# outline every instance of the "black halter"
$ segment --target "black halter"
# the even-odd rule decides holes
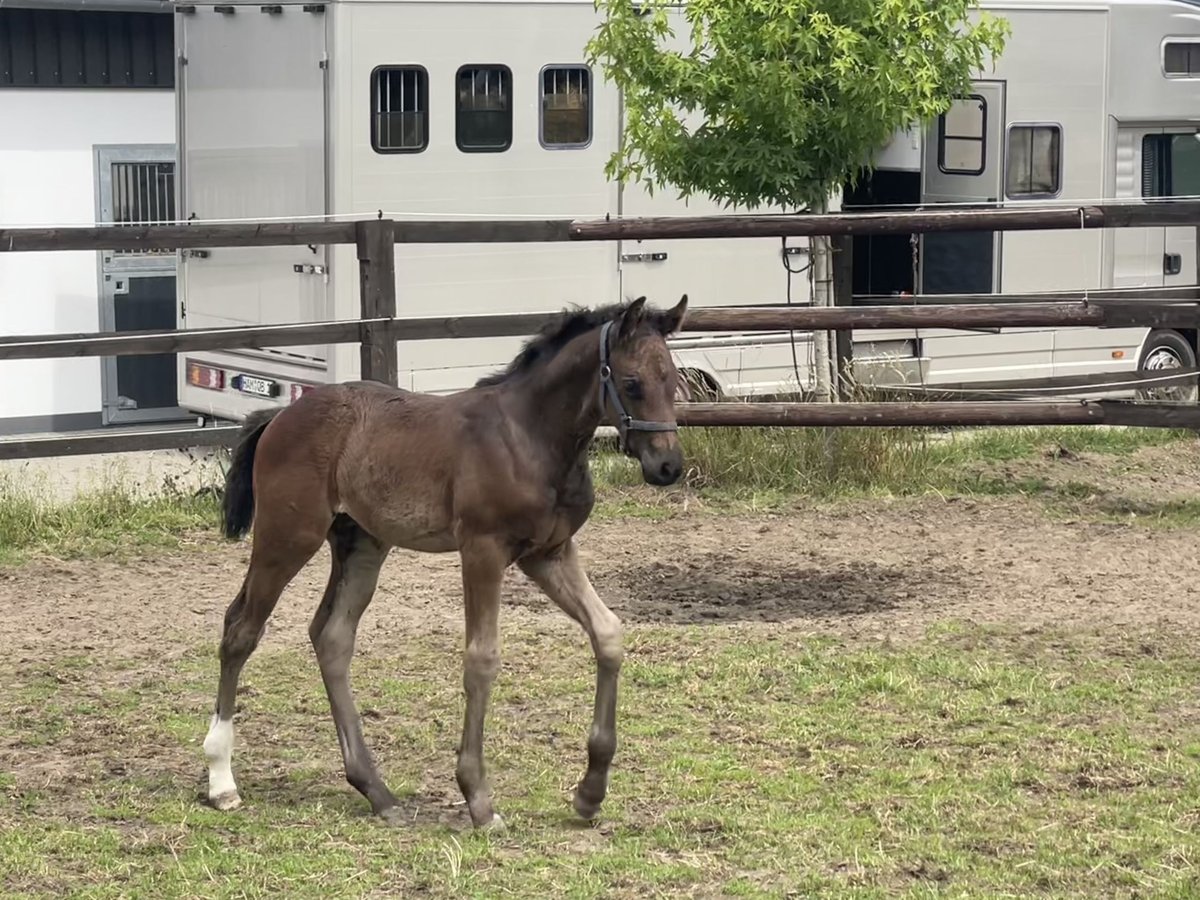
[[[606,401],[610,400],[617,415],[619,448],[623,453],[626,448],[626,436],[628,431],[651,431],[660,432],[677,431],[676,424],[634,419],[626,412],[613,379],[613,375],[609,360],[609,332],[614,322],[609,321],[603,324],[600,335],[600,371],[599,395],[601,414],[606,410]]]

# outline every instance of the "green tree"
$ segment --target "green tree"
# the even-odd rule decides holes
[[[898,130],[936,118],[967,90],[973,76],[1002,51],[1010,30],[1006,21],[976,8],[976,0],[690,0],[684,5],[666,0],[595,0],[604,20],[587,46],[588,56],[623,93],[625,119],[621,145],[607,163],[607,175],[624,183],[641,182],[650,192],[673,186],[683,198],[699,193],[729,208],[824,212],[831,196],[870,170],[872,157]],[[813,303],[830,303],[828,240],[813,240]],[[818,391],[827,397],[828,335],[818,342]]]

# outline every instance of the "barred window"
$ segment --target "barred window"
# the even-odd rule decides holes
[[[372,76],[372,124],[371,129],[372,145],[377,153],[420,152],[428,146],[428,77],[425,69],[418,66],[377,67]]]
[[[590,70],[582,66],[549,66],[543,70],[541,78],[541,104],[540,139],[543,146],[550,148],[583,147],[590,143],[592,126],[590,84]]]
[[[173,162],[113,162],[109,170],[111,186],[111,219],[114,224],[128,226],[140,226],[175,222],[175,167]],[[111,256],[119,258],[174,257],[174,250],[114,250]]]
[[[460,150],[467,152],[501,152],[511,147],[513,130],[512,79],[511,70],[505,66],[464,66],[458,72],[456,78],[456,141]]]

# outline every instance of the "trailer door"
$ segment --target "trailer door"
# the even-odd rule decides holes
[[[1003,199],[1006,145],[1005,84],[999,81],[975,81],[969,94],[956,101],[949,110],[930,124],[924,143],[922,167],[922,204],[944,204],[992,206]],[[919,329],[920,353],[929,358],[929,380],[942,383],[1006,381],[1050,377],[1052,370],[1053,331],[1047,330],[1009,328],[974,332],[942,329]],[[1002,232],[933,232],[920,236],[919,274],[921,294],[989,294],[1000,291]]]
[[[922,202],[926,204],[995,204],[1001,197],[1003,178],[1004,84],[996,82],[975,82],[971,94],[957,100],[951,108],[931,124],[924,144],[922,174]],[[923,293],[989,293],[998,289],[1000,233],[991,232],[947,232],[922,235],[920,241],[920,274]]]
[[[188,220],[282,219],[326,214],[326,43],[324,6],[285,5],[273,7],[196,5],[192,11],[179,11],[181,210]],[[286,247],[215,248],[203,254],[184,253],[180,269],[183,327],[193,328],[314,321],[328,318],[327,247],[302,245]],[[323,362],[327,351],[323,345],[243,352],[260,357],[285,356]]]
[[[1200,195],[1200,133],[1194,125],[1164,128],[1161,134],[1151,139],[1152,151],[1143,162],[1143,182],[1145,195],[1156,197],[1194,197]],[[1173,225],[1163,227],[1162,277],[1164,285],[1170,287],[1187,287],[1197,284],[1197,229],[1195,225]]]

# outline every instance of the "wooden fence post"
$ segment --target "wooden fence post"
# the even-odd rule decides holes
[[[360,273],[360,314],[362,319],[395,318],[396,313],[394,221],[389,219],[378,219],[356,223],[356,242]],[[361,378],[385,383],[394,386],[398,386],[398,357],[397,342],[391,328],[381,324],[363,324],[361,328]]]
[[[852,305],[853,283],[853,235],[836,235],[831,238],[832,259],[833,305],[847,307]],[[843,400],[849,400],[852,386],[850,382],[850,370],[852,363],[852,330],[840,330],[835,333],[835,351],[836,393]]]

